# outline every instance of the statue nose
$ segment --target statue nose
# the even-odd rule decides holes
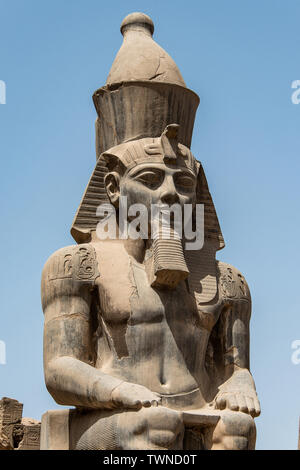
[[[174,190],[168,190],[164,192],[161,196],[161,202],[166,204],[171,205],[179,202],[179,198],[177,193],[174,187]]]

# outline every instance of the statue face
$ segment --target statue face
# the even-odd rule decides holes
[[[128,207],[133,204],[137,203],[144,204],[149,211],[151,204],[166,204],[170,205],[177,203],[182,206],[185,204],[195,204],[196,200],[196,176],[187,168],[174,165],[167,165],[164,163],[155,163],[143,163],[139,164],[133,168],[120,179],[120,196],[127,196],[127,201]]]
[[[147,210],[146,229],[142,222],[142,230],[143,238],[151,239],[154,247],[151,255],[144,262],[150,285],[154,287],[163,287],[174,288],[182,280],[186,279],[189,272],[185,262],[181,237],[183,232],[178,231],[177,216],[167,221],[152,217],[152,205],[166,205],[171,206],[180,205],[182,209],[178,217],[182,217],[181,226],[184,221],[185,210],[184,205],[188,204],[194,208],[196,201],[196,195],[197,177],[189,168],[178,165],[161,162],[147,162],[143,161],[122,175],[117,172],[108,173],[105,179],[106,189],[111,202],[117,206],[120,198],[126,197],[127,211],[135,204],[142,204]],[[171,221],[170,233],[177,234],[177,236],[168,238],[167,248],[162,235]],[[177,254],[174,260],[174,252]]]

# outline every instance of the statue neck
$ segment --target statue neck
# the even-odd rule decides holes
[[[141,239],[134,240],[129,238],[127,239],[120,239],[118,238],[114,241],[119,243],[121,242],[128,253],[131,256],[139,263],[143,263],[145,255],[146,248],[145,247],[145,240]],[[97,236],[96,231],[92,231],[91,236],[91,241],[92,243],[103,242]]]

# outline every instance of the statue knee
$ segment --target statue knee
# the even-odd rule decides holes
[[[184,431],[184,425],[179,413],[175,411],[165,408],[159,407],[157,408],[153,408],[151,414],[150,412],[148,420],[149,432],[149,439],[151,443],[159,447],[168,449],[177,448],[182,448],[182,443]]]
[[[251,450],[255,448],[256,434],[256,427],[253,418],[249,415],[241,412],[229,411],[227,410],[220,414],[222,415],[214,431],[213,436],[212,448],[216,450],[218,449],[231,450]]]
[[[133,432],[136,438],[139,437],[144,442],[145,448],[170,449],[178,449],[182,448],[182,443],[184,431],[184,425],[179,413],[173,410],[162,407],[152,407],[150,408],[144,408],[137,413]]]

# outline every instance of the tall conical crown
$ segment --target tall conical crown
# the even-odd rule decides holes
[[[180,124],[179,141],[190,148],[196,110],[199,103],[199,97],[193,92],[186,88],[184,81],[177,66],[173,60],[153,39],[154,26],[151,18],[142,13],[132,13],[125,18],[121,25],[121,32],[124,37],[123,43],[114,61],[107,79],[106,85],[95,92],[93,98],[98,115],[96,123],[96,148],[97,158],[102,153],[110,148],[125,142],[146,137],[159,137],[167,125],[175,123]]]
[[[132,13],[125,18],[121,25],[121,32],[124,37],[123,43],[114,61],[107,79],[106,85],[128,81],[141,81],[148,80],[175,84],[185,87],[185,83],[176,64],[170,56],[153,40],[152,35],[154,31],[154,26],[150,17],[142,13]]]

